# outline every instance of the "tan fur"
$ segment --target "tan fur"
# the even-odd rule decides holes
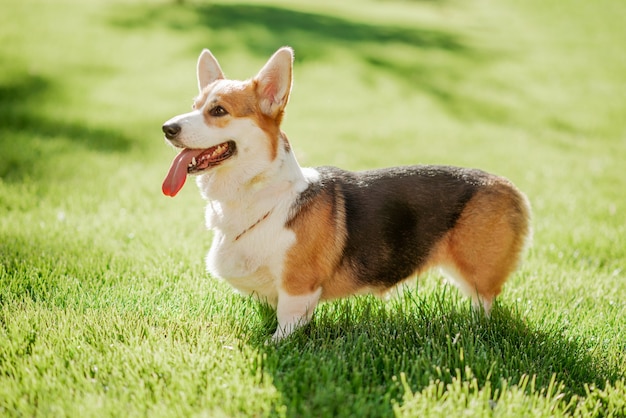
[[[323,287],[322,299],[333,298],[338,289],[345,286],[353,288],[353,280],[344,280],[340,277],[334,277],[341,257],[341,251],[346,240],[345,217],[342,198],[340,194],[326,190],[302,208],[298,214],[287,225],[296,235],[296,244],[287,252],[282,284],[285,291],[293,295],[310,293],[321,286]]]
[[[216,82],[204,88],[201,93],[194,101],[193,108],[198,109],[204,108],[204,120],[207,125],[219,128],[226,128],[233,118],[239,118],[248,117],[254,119],[256,125],[267,133],[267,137],[270,143],[270,157],[273,161],[277,156],[279,142],[277,139],[281,137],[279,128],[280,124],[281,113],[275,117],[271,117],[263,114],[258,105],[258,100],[255,96],[257,82],[253,80],[249,80],[244,82],[234,83],[226,88],[222,88],[219,93],[215,97],[211,97],[216,83],[227,83],[232,81],[218,80]],[[222,106],[228,113],[228,115],[220,117],[211,116],[210,111],[217,106]]]
[[[250,97],[250,84],[237,84],[222,90],[212,98],[212,92],[211,85],[204,89],[202,100],[202,108],[210,97],[210,100],[205,109],[205,120],[208,125],[226,126],[230,118],[237,117],[245,117],[253,114],[254,104],[254,99]],[[229,114],[223,117],[214,117],[209,114],[210,110],[218,105],[223,107],[227,110]],[[217,81],[217,83],[227,83],[224,81]]]
[[[525,198],[505,179],[494,177],[492,184],[478,192],[467,204],[454,228],[448,233],[433,252],[430,265],[440,265],[455,273],[455,278],[467,282],[460,287],[469,290],[473,297],[477,296],[484,301],[491,301],[501,292],[502,286],[510,274],[517,268],[530,231],[529,222],[529,206]]]

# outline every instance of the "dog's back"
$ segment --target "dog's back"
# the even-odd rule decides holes
[[[321,276],[328,278],[323,285],[322,299],[340,297],[365,289],[382,292],[411,276],[433,266],[441,266],[463,289],[488,310],[494,297],[500,292],[502,284],[517,265],[529,233],[529,207],[526,199],[508,180],[478,170],[443,166],[410,166],[354,173],[331,167],[317,168],[321,178],[303,193],[290,224],[295,226],[297,235],[303,221],[320,226],[307,229],[306,241],[335,241],[334,245],[319,245],[316,256],[322,263],[299,264],[299,274],[310,275],[302,271],[307,265]],[[313,212],[314,206],[332,208],[333,220]],[[319,255],[320,250],[327,252],[324,256]]]

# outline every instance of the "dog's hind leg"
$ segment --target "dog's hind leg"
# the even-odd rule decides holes
[[[471,298],[472,302],[472,307],[479,312],[483,312],[487,315],[489,315],[496,295],[500,291],[494,292],[485,292],[484,289],[480,289],[485,293],[480,293],[479,288],[471,283],[476,281],[471,276],[467,277],[462,273],[457,270],[457,268],[450,265],[442,265],[440,268],[445,277],[449,279],[460,289],[462,293]]]
[[[472,298],[474,307],[489,314],[494,299],[501,291],[503,285],[509,276],[517,267],[530,235],[530,208],[525,197],[505,180],[498,179],[495,183],[480,191],[468,202],[455,226],[444,239],[438,252],[440,264],[443,270],[453,279],[463,292]]]
[[[279,341],[288,336],[296,329],[301,326],[306,325],[311,319],[322,293],[321,287],[311,293],[302,295],[292,295],[281,289],[278,293],[277,316],[278,326],[272,337],[272,341]]]

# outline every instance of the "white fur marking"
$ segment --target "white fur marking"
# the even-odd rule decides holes
[[[472,287],[454,267],[448,266],[439,266],[441,272],[447,278],[465,295],[471,298],[473,308],[478,311],[483,311],[489,317],[493,302],[493,299],[487,300],[478,293],[476,289]]]
[[[315,292],[305,295],[297,295],[299,296],[290,295],[281,289],[278,292],[278,301],[277,312],[278,326],[276,331],[272,337],[272,341],[278,341],[290,335],[295,329],[308,323],[312,317],[322,292],[321,286]]]

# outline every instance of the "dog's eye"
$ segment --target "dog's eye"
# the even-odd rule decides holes
[[[227,115],[228,113],[223,107],[218,105],[218,106],[213,107],[209,112],[210,115],[215,117],[219,117]]]

